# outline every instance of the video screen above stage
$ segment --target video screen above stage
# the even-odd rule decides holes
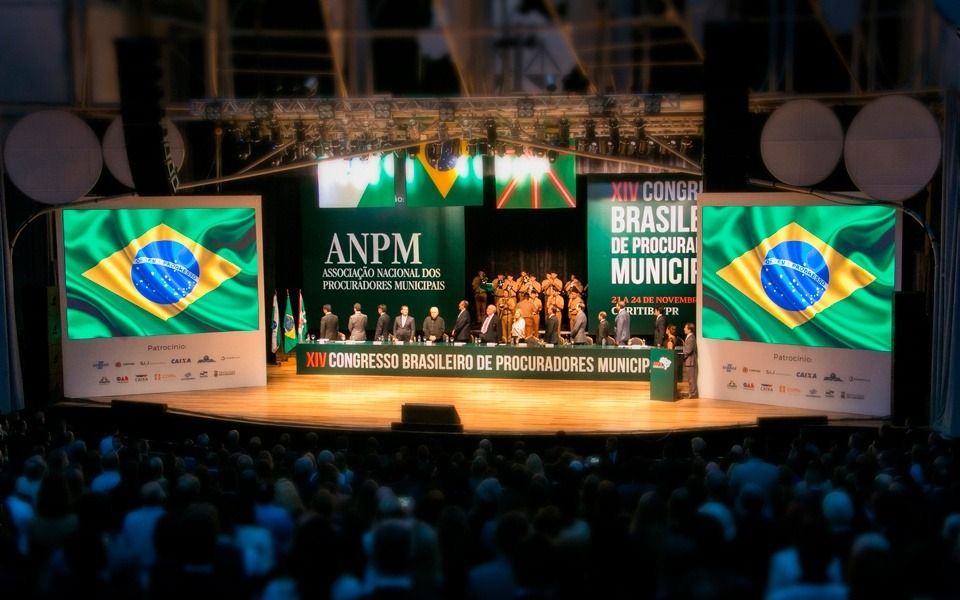
[[[701,210],[703,283],[702,335],[707,338],[820,347],[891,351],[892,305],[895,280],[895,209],[885,206],[707,206]]]

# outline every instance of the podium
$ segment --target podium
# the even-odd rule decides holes
[[[677,370],[678,362],[676,353],[672,350],[652,347],[650,361],[651,400],[674,402],[677,398]]]

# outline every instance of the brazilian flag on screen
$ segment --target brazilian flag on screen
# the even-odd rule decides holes
[[[701,331],[706,338],[811,346],[890,351],[892,343],[892,303],[895,280],[895,213],[892,208],[873,206],[704,206],[701,213],[703,305]]]
[[[68,337],[80,339],[257,330],[259,325],[259,302],[257,272],[256,217],[254,208],[184,208],[164,209],[63,210],[63,225]]]
[[[406,188],[407,206],[414,207],[477,206],[483,205],[483,156],[469,156],[464,140],[456,139],[429,147],[422,143],[417,154],[406,159]]]

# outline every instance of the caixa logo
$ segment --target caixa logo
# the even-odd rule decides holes
[[[817,379],[817,374],[813,372],[802,372],[798,371],[797,373],[796,371],[796,377],[801,378],[813,379]]]
[[[170,361],[171,364],[187,364],[192,363],[192,362],[191,358],[187,357],[175,357],[177,358],[172,358]]]

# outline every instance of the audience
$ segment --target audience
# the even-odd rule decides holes
[[[848,436],[825,427],[790,438],[762,430],[731,446],[730,431],[650,443],[611,438],[501,440],[422,436],[368,439],[263,431],[245,438],[238,429],[184,440],[133,438],[121,428],[83,432],[61,424],[51,427],[42,413],[0,416],[0,585],[6,597],[59,596],[153,598],[379,599],[642,598],[857,598],[956,597],[960,592],[960,492],[955,443],[914,430],[859,430]]]

